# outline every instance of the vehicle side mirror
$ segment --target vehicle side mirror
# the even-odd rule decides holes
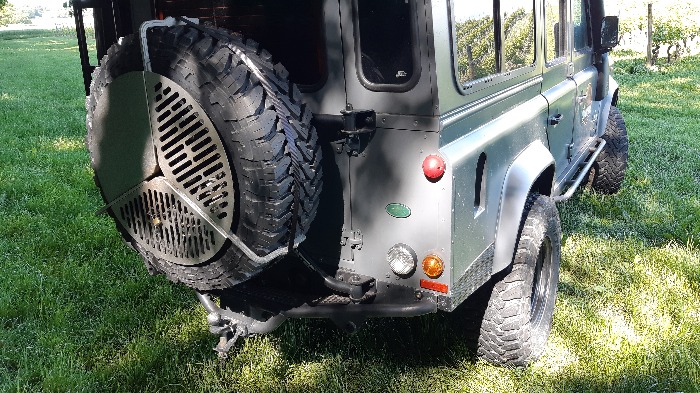
[[[619,16],[605,16],[602,21],[601,27],[600,38],[600,53],[604,53],[609,52],[613,48],[618,45],[619,41]]]

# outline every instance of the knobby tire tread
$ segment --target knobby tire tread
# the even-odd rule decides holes
[[[603,138],[606,142],[606,145],[596,159],[590,171],[588,185],[595,191],[605,194],[614,194],[619,191],[623,182],[626,172],[628,156],[628,138],[626,126],[623,117],[617,107],[611,106]]]
[[[477,353],[481,358],[495,364],[513,366],[525,366],[538,358],[542,353],[551,325],[553,306],[556,297],[556,290],[547,293],[552,297],[545,300],[552,305],[551,309],[546,310],[543,319],[533,327],[530,319],[531,313],[530,304],[532,287],[534,276],[534,265],[545,237],[550,237],[552,244],[552,279],[558,282],[558,269],[560,254],[560,238],[561,230],[556,207],[553,201],[548,197],[533,193],[528,198],[525,206],[513,262],[509,268],[494,277],[493,281],[485,286],[491,293],[481,293],[474,301],[482,300],[483,316],[478,334]]]

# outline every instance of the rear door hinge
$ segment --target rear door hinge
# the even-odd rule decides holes
[[[343,229],[340,242],[341,246],[349,245],[352,249],[361,250],[363,243],[363,239],[360,230],[347,230]]]
[[[346,136],[345,144],[345,148],[348,153],[354,156],[358,156],[366,147],[376,131],[376,114],[374,110],[354,110],[351,104],[347,104],[346,109],[341,112],[343,119],[343,128],[341,132]]]

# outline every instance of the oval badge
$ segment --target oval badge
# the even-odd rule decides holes
[[[388,214],[396,218],[406,218],[410,216],[411,212],[410,208],[404,204],[398,203],[390,203],[386,206],[386,210]]]

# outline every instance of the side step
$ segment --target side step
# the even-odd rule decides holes
[[[590,148],[591,153],[586,160],[584,160],[578,163],[579,168],[580,168],[576,177],[571,183],[564,194],[553,197],[552,200],[557,203],[566,201],[571,198],[580,185],[583,180],[588,174],[589,171],[595,160],[606,145],[606,141],[601,138],[596,138],[596,145]]]

